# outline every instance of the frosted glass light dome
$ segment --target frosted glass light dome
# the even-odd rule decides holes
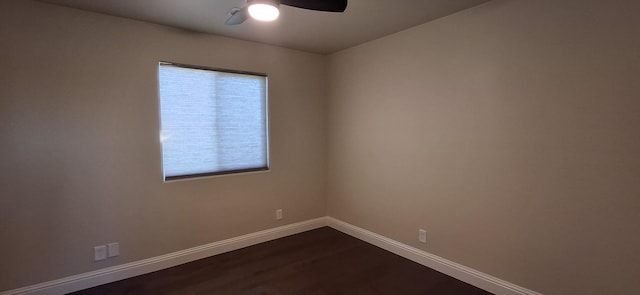
[[[278,3],[270,1],[254,1],[258,3],[253,3],[249,5],[248,10],[250,16],[255,19],[261,21],[272,21],[278,18],[279,14]]]

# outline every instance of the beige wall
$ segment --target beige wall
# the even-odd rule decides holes
[[[0,291],[164,254],[223,239],[325,215],[326,132],[325,101],[325,60],[323,56],[149,24],[30,1],[0,1],[0,254]],[[270,80],[271,172],[248,174],[169,183],[162,183],[157,88],[157,63],[161,60],[198,65],[268,73]],[[120,241],[121,257],[93,263],[93,246]],[[285,220],[276,223],[274,211],[284,208]]]
[[[332,55],[329,60],[329,158],[328,215],[548,295],[579,294],[583,295],[640,294],[640,153],[640,2],[633,0],[609,1],[590,0],[496,1]],[[427,228],[429,244],[417,244],[417,228]]]

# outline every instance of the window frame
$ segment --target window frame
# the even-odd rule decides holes
[[[162,106],[160,90],[160,66],[169,66],[189,69],[210,71],[234,74],[248,75],[264,77],[265,81],[264,109],[265,119],[265,124],[264,128],[266,144],[266,166],[262,167],[230,170],[212,172],[188,174],[171,176],[165,176],[164,159],[162,139],[159,140],[160,146],[161,167],[163,180],[165,182],[192,180],[204,178],[260,172],[269,172],[271,168],[270,141],[269,106],[269,82],[268,75],[265,73],[227,69],[215,67],[202,66],[179,63],[164,61],[159,61],[156,70],[156,76],[158,80],[157,88],[159,124],[159,134],[162,134]]]

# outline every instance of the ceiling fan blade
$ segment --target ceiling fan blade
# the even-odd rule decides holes
[[[345,12],[347,5],[347,0],[281,0],[280,2],[281,4],[295,7],[300,8],[312,10],[332,12]]]
[[[225,23],[227,25],[237,25],[242,23],[247,20],[249,16],[248,13],[248,7],[246,6],[242,8],[236,8],[238,7],[232,8],[233,9],[229,12],[229,16]]]

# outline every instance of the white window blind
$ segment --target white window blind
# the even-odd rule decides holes
[[[159,94],[160,98],[162,159],[164,179],[166,180],[268,169],[267,86],[267,77],[263,75],[220,71],[166,63],[159,63]]]

